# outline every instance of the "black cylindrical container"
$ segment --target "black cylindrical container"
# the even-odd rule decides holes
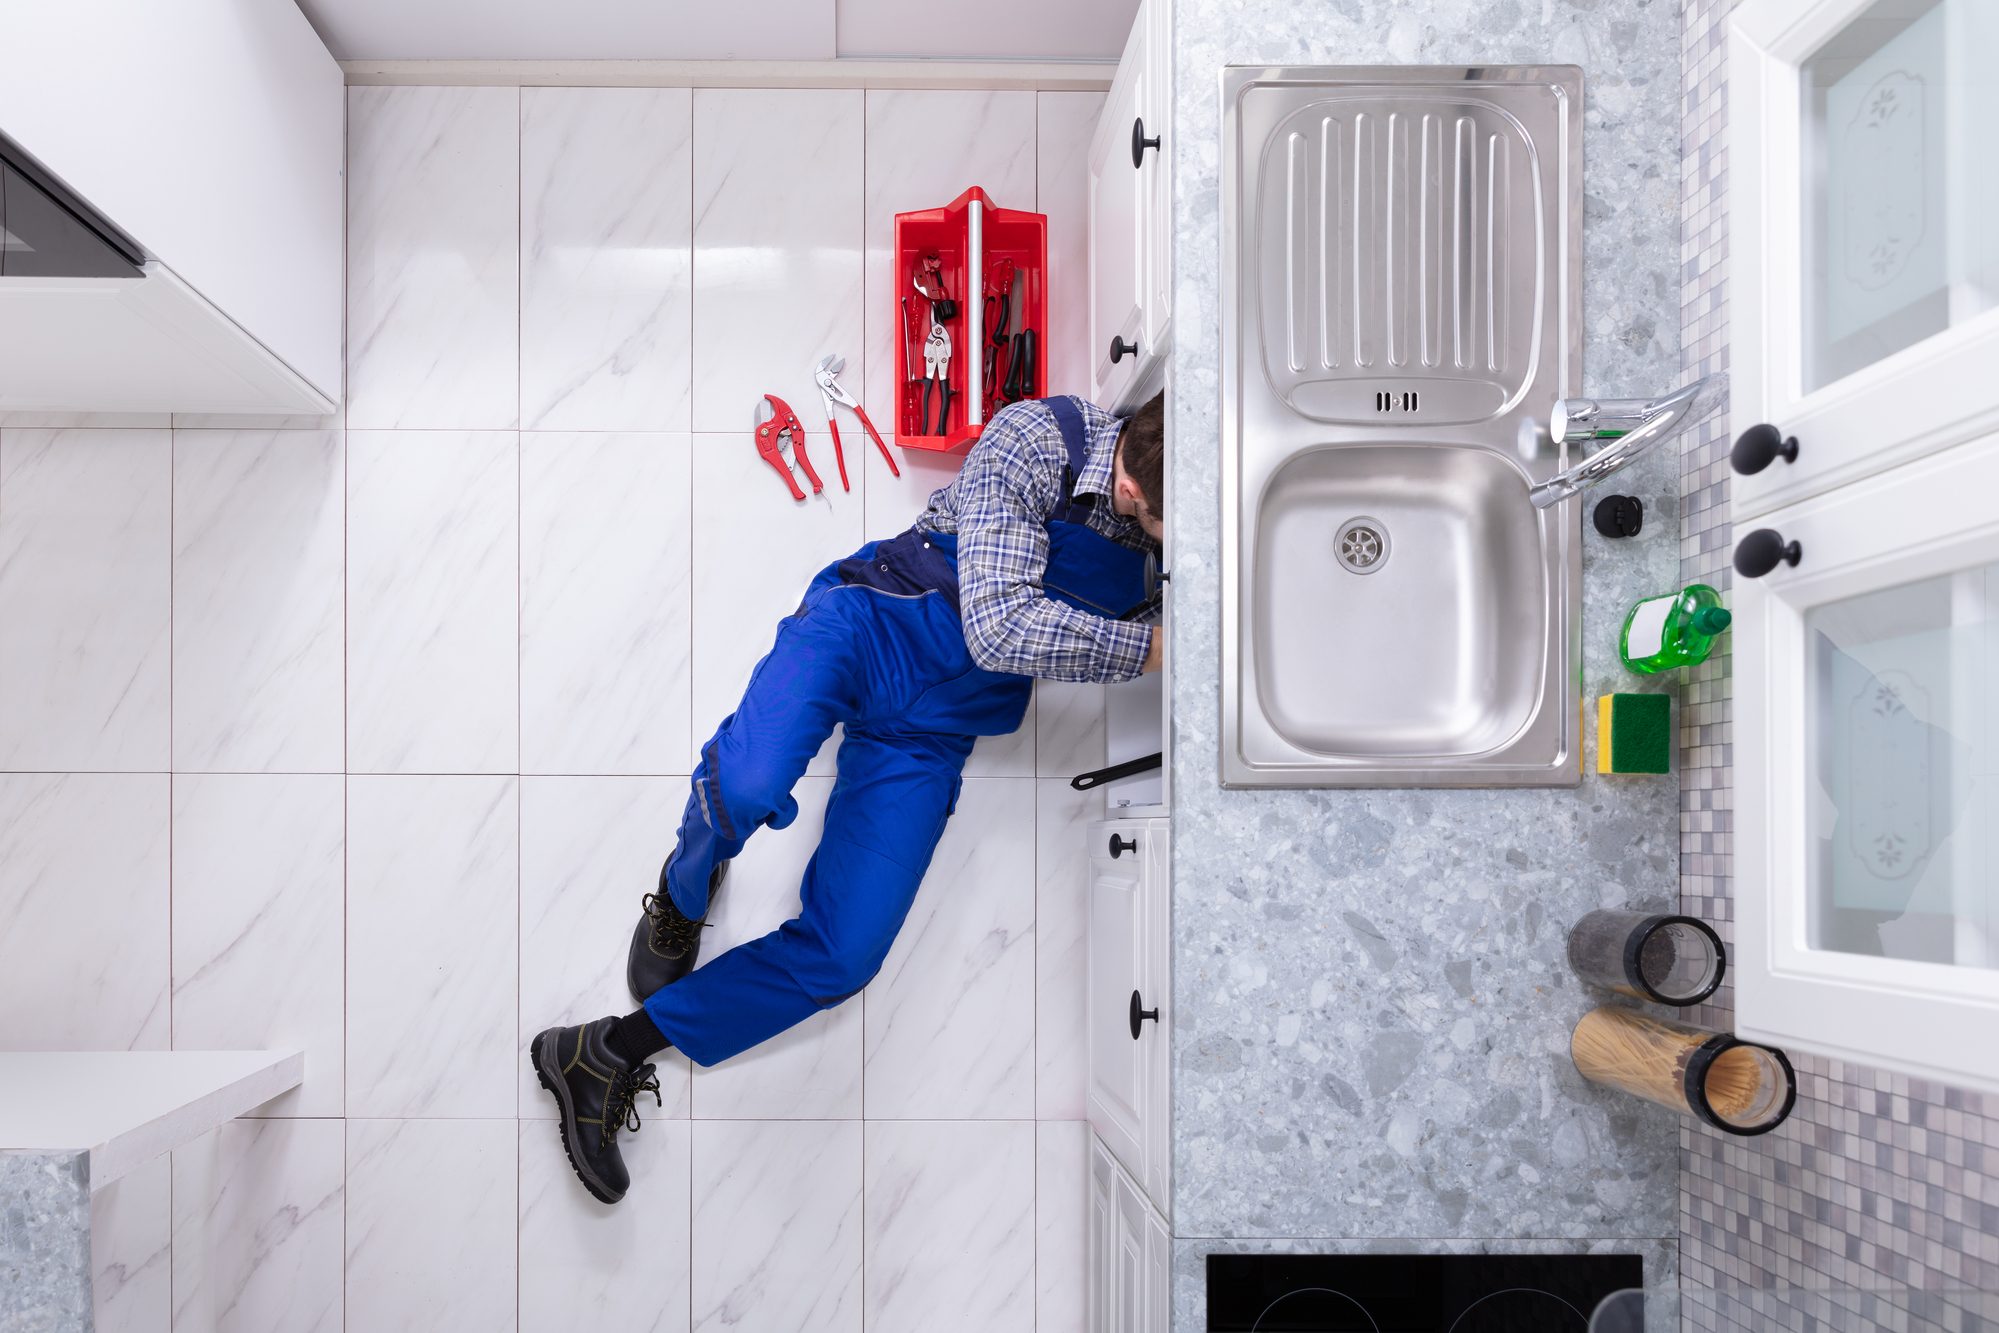
[[[1584,980],[1637,999],[1683,1008],[1703,1002],[1719,988],[1726,968],[1722,940],[1705,922],[1686,916],[1624,911],[1599,910],[1587,914],[1570,932],[1568,950],[1572,969]]]

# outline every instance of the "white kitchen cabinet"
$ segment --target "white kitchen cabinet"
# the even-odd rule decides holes
[[[1999,93],[1988,72],[1999,51],[1999,11],[1987,0],[1745,0],[1731,16],[1735,429],[1765,422],[1796,441],[1796,453],[1732,481],[1737,875],[1736,1032],[1741,1036],[1961,1087],[1999,1092],[1999,1044],[1980,1039],[1999,1021],[1999,527],[1988,498],[1999,486],[1999,249],[1999,149],[1989,132]]]
[[[1087,1114],[1099,1137],[1121,1161],[1162,1213],[1170,1209],[1170,1068],[1169,819],[1112,819],[1091,824],[1088,830],[1089,867],[1086,994],[1089,1074]]]
[[[1091,1333],[1167,1333],[1171,1326],[1171,1235],[1164,1218],[1098,1137],[1091,1135],[1090,1208],[1087,1261],[1088,1327]]]
[[[1149,0],[1140,7],[1095,133],[1089,155],[1089,325],[1092,402],[1117,413],[1134,409],[1161,387],[1170,343],[1170,181],[1163,128],[1169,103],[1170,6]],[[1134,143],[1141,138],[1161,141],[1133,156]]]
[[[91,411],[204,411],[317,414],[335,411],[341,391],[345,117],[342,73],[292,0],[97,0],[89,5],[0,3],[0,132],[54,184],[138,247],[143,267],[133,275],[0,276],[0,410]]]

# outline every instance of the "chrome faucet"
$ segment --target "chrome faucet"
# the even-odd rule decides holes
[[[1546,509],[1581,492],[1611,476],[1715,412],[1726,401],[1728,389],[1727,373],[1715,373],[1669,394],[1653,399],[1564,399],[1555,403],[1548,432],[1556,444],[1576,444],[1594,440],[1610,441],[1604,447],[1559,474],[1530,488],[1530,499],[1535,508]]]

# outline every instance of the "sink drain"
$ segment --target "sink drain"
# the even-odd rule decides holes
[[[1385,563],[1390,551],[1389,537],[1385,526],[1374,518],[1362,516],[1348,520],[1338,531],[1335,541],[1337,558],[1344,567],[1357,574],[1370,574],[1378,571]]]

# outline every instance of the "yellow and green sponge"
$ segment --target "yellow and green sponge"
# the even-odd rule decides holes
[[[1598,773],[1661,774],[1668,773],[1672,738],[1669,695],[1656,693],[1637,694],[1609,694],[1598,697]]]

